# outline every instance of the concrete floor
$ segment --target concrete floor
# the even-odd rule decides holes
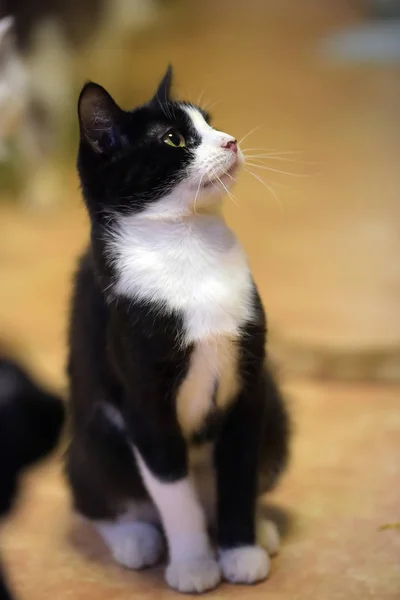
[[[178,92],[194,101],[204,90],[203,103],[218,101],[213,111],[216,125],[240,138],[256,126],[260,127],[243,142],[244,148],[303,152],[269,160],[263,166],[294,172],[294,176],[261,169],[253,170],[275,190],[283,207],[282,211],[271,193],[251,175],[244,171],[234,192],[238,206],[227,199],[226,216],[247,250],[273,327],[297,339],[349,346],[399,343],[400,335],[399,303],[400,299],[399,172],[400,81],[396,67],[337,67],[323,63],[316,54],[317,42],[334,29],[360,20],[352,3],[342,1],[248,0],[188,1],[174,20],[133,43],[123,73],[104,64],[88,71],[86,77],[97,78],[129,106],[129,98],[148,95],[169,59],[175,66]],[[267,597],[273,600],[399,599],[400,595],[400,528],[388,526],[400,521],[400,385],[390,387],[290,379],[283,371],[283,385],[291,402],[295,425],[292,465],[282,484],[268,501],[285,534],[281,553],[274,561],[269,581],[250,589],[222,586],[209,597]],[[0,334],[23,348],[21,354],[34,370],[54,386],[64,387],[65,335],[70,280],[75,258],[87,239],[87,219],[80,204],[75,175],[70,167],[62,194],[69,199],[46,214],[30,213],[5,204],[0,205]],[[21,600],[87,600],[176,597],[163,583],[162,569],[136,574],[117,568],[92,532],[73,520],[58,458],[30,475],[18,509],[3,531],[2,542],[11,580]]]

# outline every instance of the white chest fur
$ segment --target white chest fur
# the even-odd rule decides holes
[[[237,341],[241,326],[252,318],[252,282],[246,257],[239,243],[221,218],[216,216],[197,215],[192,218],[173,223],[130,217],[123,218],[110,241],[118,275],[115,292],[131,298],[161,302],[167,310],[177,310],[183,317],[185,330],[183,344],[195,343],[187,376],[182,384],[177,397],[177,415],[183,431],[188,435],[200,428],[214,401],[216,407],[223,408],[234,396],[238,387],[238,350]]]
[[[167,310],[176,310],[184,317],[185,343],[191,343],[222,335],[236,336],[242,324],[252,318],[252,283],[246,257],[240,245],[220,216],[198,215],[180,221],[170,222],[134,217],[125,217],[120,220],[109,242],[113,254],[118,275],[115,291],[125,297],[161,302]]]

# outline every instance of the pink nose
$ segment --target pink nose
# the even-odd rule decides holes
[[[233,140],[231,140],[222,145],[223,148],[226,148],[231,150],[235,153],[237,153],[238,150],[237,145],[237,140],[235,139]]]

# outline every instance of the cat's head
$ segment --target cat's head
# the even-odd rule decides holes
[[[147,103],[134,110],[127,112],[122,110],[102,87],[93,83],[86,84],[81,93],[78,108],[81,138],[78,166],[85,198],[92,214],[103,214],[109,212],[128,214],[137,213],[151,217],[174,218],[217,205],[220,197],[233,183],[237,169],[242,161],[242,155],[234,137],[212,128],[208,114],[191,103],[175,101],[171,96],[172,70],[170,66],[161,82],[154,97]]]

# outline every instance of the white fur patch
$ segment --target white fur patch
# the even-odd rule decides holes
[[[181,561],[172,563],[167,567],[166,574],[167,583],[174,589],[183,593],[201,593],[216,587],[221,579],[221,574],[219,565],[214,559],[205,557],[193,559],[188,558]]]
[[[143,522],[160,525],[161,523],[160,517],[156,507],[150,499],[148,501],[134,502],[129,502],[126,507],[126,511],[117,519],[119,523]]]
[[[134,569],[140,569],[154,565],[159,561],[163,552],[164,546],[162,535],[158,529],[152,524],[137,521],[135,522],[120,522],[99,522],[95,523],[95,527],[109,548],[116,562],[127,568]]]
[[[115,258],[115,264],[118,275],[114,290],[119,295],[138,300],[144,300],[161,303],[167,310],[178,311],[183,314],[185,327],[185,339],[181,341],[187,344],[220,335],[237,336],[241,326],[251,319],[253,314],[252,299],[252,282],[246,256],[238,242],[221,217],[214,215],[199,215],[176,221],[151,220],[133,215],[119,218],[108,241],[110,251]]]
[[[212,557],[207,531],[205,516],[199,501],[192,481],[188,478],[171,483],[162,482],[155,477],[148,468],[137,449],[134,450],[145,485],[159,511],[164,529],[167,538],[171,563]]]
[[[236,154],[226,147],[226,143],[235,141],[234,137],[226,133],[217,130],[210,126],[205,120],[202,114],[197,108],[185,106],[184,109],[190,118],[194,127],[201,139],[201,144],[195,149],[195,158],[190,168],[190,176],[195,183],[204,183],[209,180],[213,180],[217,176],[222,178],[238,160],[240,164],[243,159],[240,149]],[[228,180],[224,179],[222,184],[216,180],[215,186],[222,194],[231,184],[234,180],[228,176]]]
[[[197,108],[189,106],[185,106],[184,109],[189,116],[195,129],[200,137],[201,137],[202,143],[199,147],[203,146],[205,150],[209,151],[215,149],[220,152],[224,156],[229,155],[224,147],[229,141],[235,141],[235,138],[231,135],[217,130],[209,125],[204,118],[201,112]]]
[[[224,577],[228,582],[235,583],[252,584],[265,579],[269,573],[270,561],[267,552],[262,548],[258,546],[246,546],[242,547],[220,551],[220,565],[222,569]]]

